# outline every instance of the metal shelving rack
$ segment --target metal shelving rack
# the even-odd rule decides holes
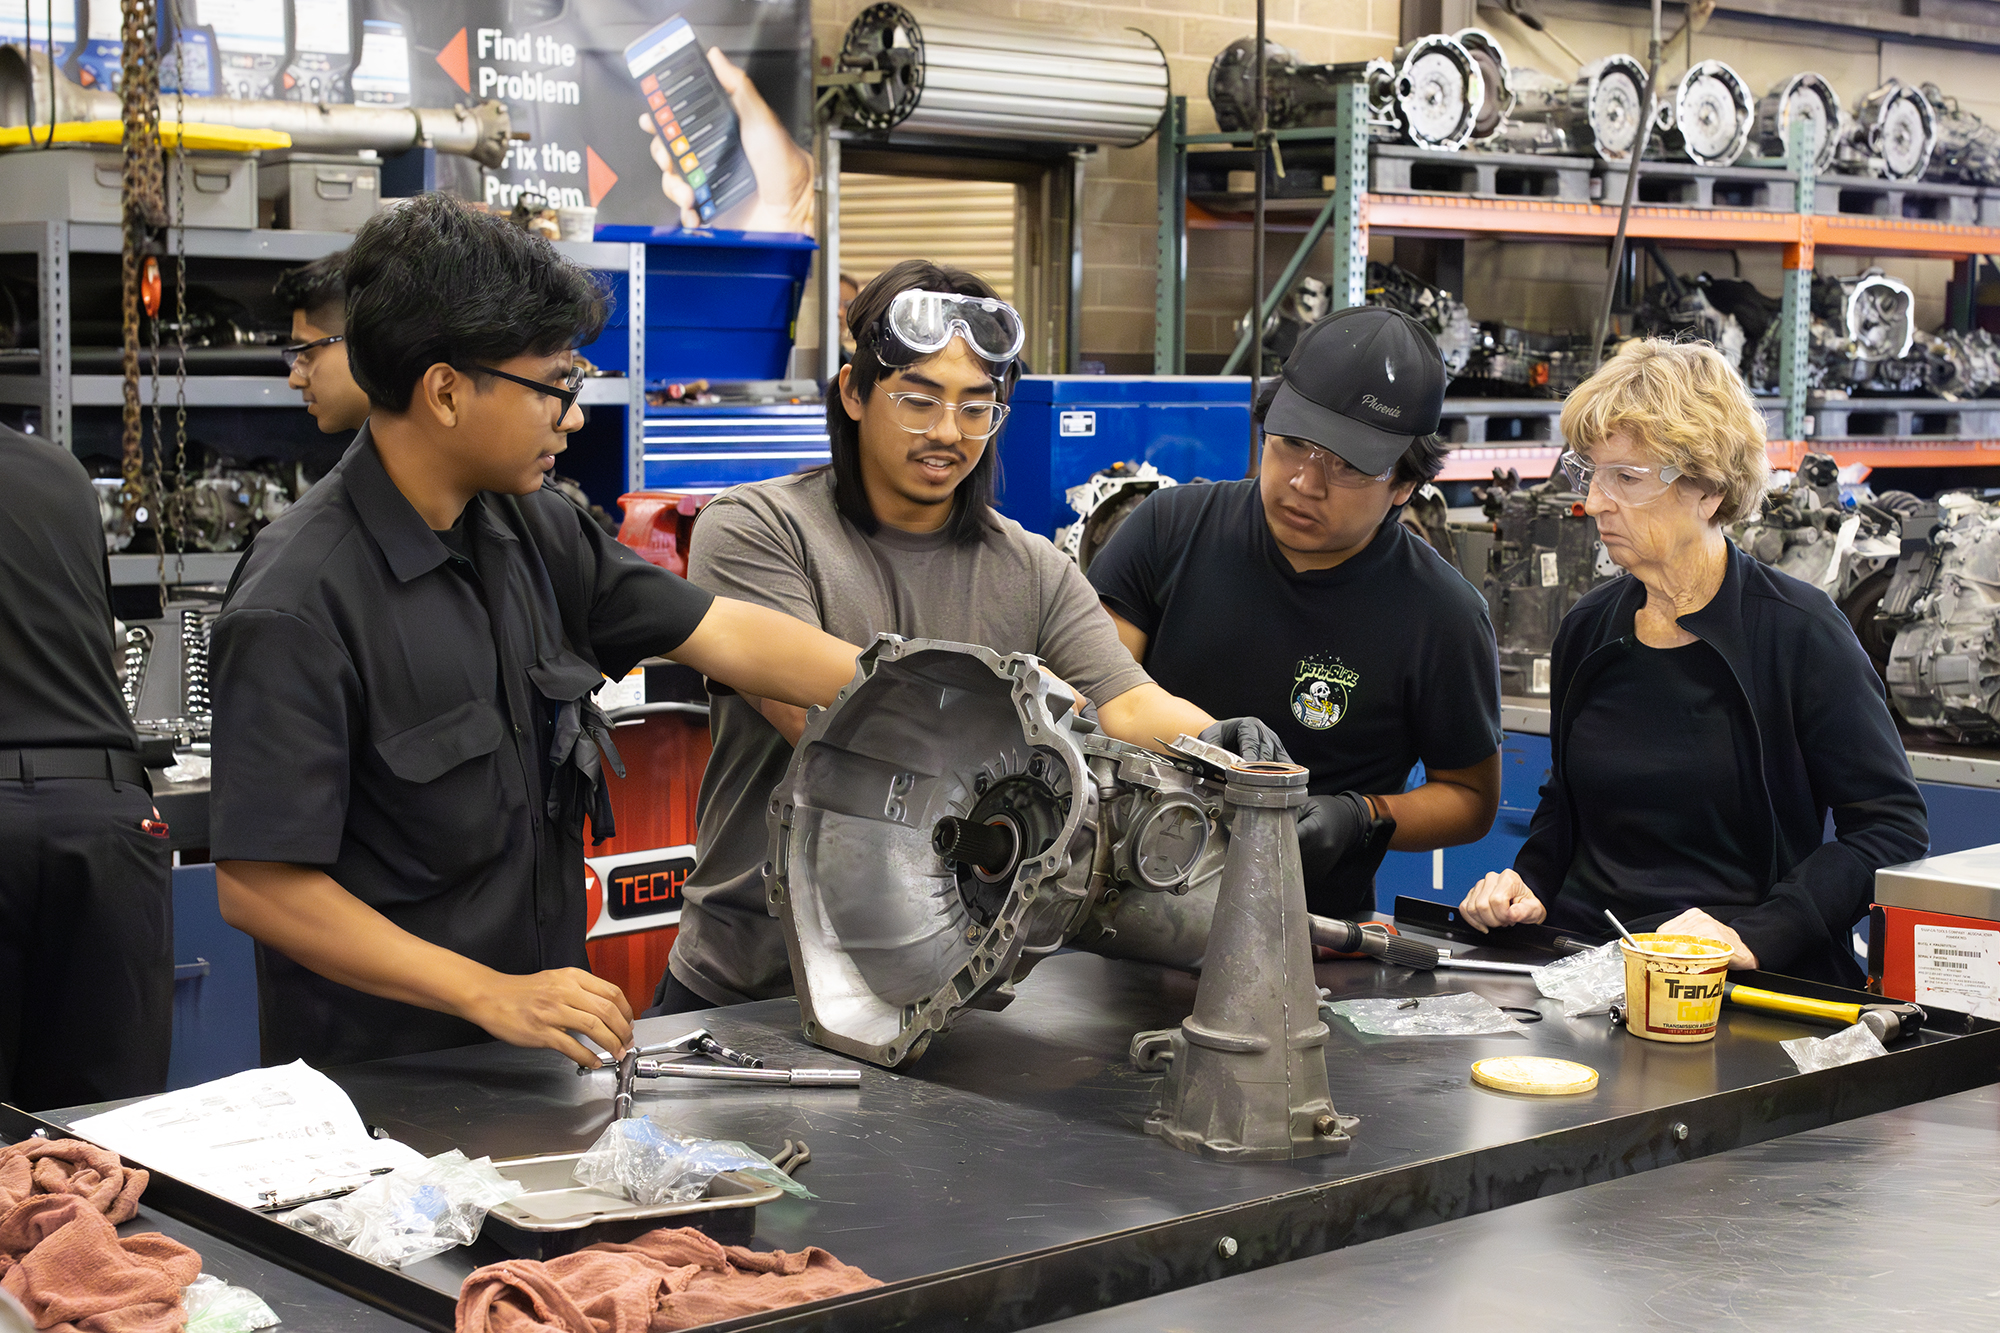
[[[1817,253],[1949,258],[1965,266],[2000,250],[2000,228],[1921,220],[1813,212],[1814,167],[1800,134],[1795,134],[1784,170],[1796,181],[1796,212],[1634,205],[1627,237],[1715,249],[1760,245],[1782,247],[1785,273],[1780,393],[1772,414],[1782,413],[1783,429],[1770,440],[1773,466],[1790,467],[1808,450],[1830,452],[1841,462],[1883,467],[2000,466],[2000,439],[1899,438],[1814,440],[1806,371],[1811,275]],[[1333,188],[1262,307],[1267,318],[1304,267],[1322,233],[1333,237],[1335,258],[1329,278],[1336,308],[1362,303],[1370,234],[1440,238],[1490,236],[1531,241],[1610,240],[1618,224],[1617,206],[1546,199],[1372,193],[1365,189],[1370,163],[1363,87],[1352,84],[1344,89],[1335,127],[1283,130],[1271,135],[1280,151],[1290,144],[1332,147],[1336,160]],[[1185,97],[1175,97],[1159,131],[1158,266],[1154,368],[1157,374],[1185,374],[1185,284],[1188,230],[1242,225],[1211,213],[1188,198],[1189,149],[1250,149],[1253,133],[1188,134]],[[1496,464],[1546,475],[1558,450],[1546,442],[1510,446],[1483,445],[1444,474],[1448,478],[1484,476]],[[1447,400],[1447,416],[1456,407],[1480,407],[1476,401]]]
[[[37,258],[38,314],[43,335],[36,374],[0,374],[0,404],[40,407],[44,437],[64,448],[74,448],[73,411],[78,407],[121,405],[122,376],[71,372],[72,255],[121,253],[120,228],[110,224],[53,221],[0,224],[0,254],[34,254]],[[556,249],[584,267],[620,276],[626,319],[626,376],[587,380],[580,401],[586,405],[624,408],[627,489],[643,487],[644,377],[646,246],[638,242],[557,243]],[[307,263],[351,245],[352,234],[298,231],[187,228],[186,248],[189,258],[261,261],[290,265]],[[185,399],[189,407],[301,408],[283,376],[188,374]],[[193,582],[227,577],[235,565],[237,553],[191,553],[181,558],[181,576]],[[157,557],[149,555],[112,556],[114,584],[147,584],[157,578]],[[141,376],[141,403],[151,406],[151,376]],[[163,374],[162,394],[171,387]]]

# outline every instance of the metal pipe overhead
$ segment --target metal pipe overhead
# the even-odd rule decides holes
[[[188,121],[286,132],[297,149],[345,153],[368,148],[387,155],[419,146],[469,158],[496,169],[506,158],[512,123],[505,103],[495,100],[448,108],[384,107],[274,100],[191,97],[161,100],[163,111],[178,100]],[[99,88],[87,89],[59,73],[52,82],[42,61],[31,70],[26,52],[17,44],[0,45],[0,124],[10,128],[73,121],[121,121],[122,109],[118,94]]]
[[[986,19],[914,8],[898,3],[878,3],[861,12],[847,31],[839,67],[870,77],[845,89],[843,111],[846,122],[859,129],[1056,143],[1132,146],[1145,141],[1159,124],[1170,92],[1165,56],[1154,39],[1134,28],[1105,34],[1001,18]]]

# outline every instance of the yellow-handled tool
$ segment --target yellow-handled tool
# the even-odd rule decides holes
[[[1726,982],[1723,996],[1729,1002],[1740,1006],[1844,1025],[1864,1023],[1886,1044],[1906,1035],[1913,1035],[1924,1020],[1924,1011],[1916,1004],[1899,1002],[1879,1003],[1844,1003],[1787,994]]]

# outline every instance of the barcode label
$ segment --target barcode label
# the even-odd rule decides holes
[[[1558,558],[1556,552],[1542,552],[1539,557],[1541,586],[1546,588],[1558,586],[1560,579]]]
[[[1912,927],[1912,950],[1915,999],[1918,1004],[1988,1017],[2000,1017],[2000,931],[1918,924]]]

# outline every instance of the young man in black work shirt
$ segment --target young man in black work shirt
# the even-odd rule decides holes
[[[367,395],[356,382],[349,366],[346,335],[345,251],[283,273],[274,293],[291,311],[292,344],[284,349],[290,387],[297,390],[322,433],[348,435],[361,428],[371,411]]]
[[[167,828],[157,820],[114,668],[114,630],[106,549],[96,494],[86,470],[65,449],[0,426],[0,691],[0,1101],[36,1111],[163,1091],[167,1080],[173,1001],[171,865]]]
[[[259,940],[264,1060],[338,1064],[498,1038],[596,1063],[574,1033],[616,1053],[630,1037],[630,1010],[618,988],[585,971],[582,827],[587,813],[599,837],[610,833],[602,770],[614,753],[592,690],[648,655],[667,653],[715,678],[800,705],[828,702],[852,677],[854,648],[778,613],[710,596],[620,547],[544,479],[580,422],[573,349],[601,328],[605,304],[589,275],[506,223],[432,194],[374,218],[359,234],[346,262],[350,362],[374,409],[337,469],[256,540],[214,630],[215,755],[212,838],[224,917]]]
[[[1091,564],[1088,576],[1118,623],[1120,638],[1162,686],[1218,716],[1253,714],[1273,728],[1291,758],[1311,769],[1312,802],[1299,821],[1309,905],[1317,913],[1362,918],[1374,909],[1373,876],[1385,850],[1424,851],[1484,837],[1498,808],[1500,727],[1496,644],[1481,594],[1397,520],[1396,510],[1440,470],[1446,449],[1436,438],[1446,377],[1431,335],[1397,311],[1363,307],[1338,312],[1306,331],[1259,414],[1266,440],[1258,476],[1243,481],[1172,487],[1151,494]],[[1418,760],[1425,765],[1425,784],[1405,793],[1405,781]]]

